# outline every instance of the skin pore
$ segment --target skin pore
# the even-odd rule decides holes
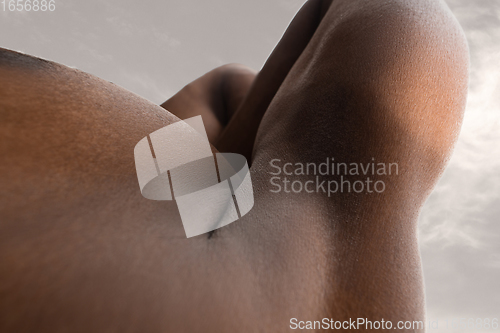
[[[424,319],[424,292],[416,229],[419,210],[444,169],[459,132],[467,91],[468,49],[458,23],[441,0],[339,1],[307,1],[260,72],[235,64],[219,67],[192,82],[159,107],[113,84],[74,69],[0,48],[0,278],[0,332],[288,332],[291,318],[302,320],[365,318],[373,320],[411,321]],[[143,199],[138,187],[133,154],[135,144],[146,135],[169,124],[201,113],[211,142],[218,151],[244,154],[250,163],[255,199],[254,208],[243,218],[212,233],[186,239],[175,202]],[[341,162],[366,163],[374,160],[399,164],[399,176],[387,178],[384,193],[338,193],[329,197],[322,193],[272,193],[270,160],[277,159],[292,163],[321,163],[332,157]]]

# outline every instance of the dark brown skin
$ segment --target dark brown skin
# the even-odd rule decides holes
[[[467,90],[468,48],[459,25],[440,1],[383,1],[338,0],[306,2],[259,74],[238,64],[220,67],[188,85],[163,105],[169,112],[113,84],[73,69],[0,48],[0,332],[289,332],[290,318],[305,320],[364,318],[372,320],[424,320],[424,294],[416,231],[418,212],[445,167],[460,128]],[[133,154],[134,145],[150,132],[192,115],[202,114],[210,140],[218,150],[244,154],[249,159],[255,196],[255,207],[242,219],[207,235],[186,239],[175,202],[144,200],[138,187]],[[384,178],[387,190],[381,194],[346,193],[327,196],[322,193],[271,193],[269,161],[276,158],[288,162],[323,162],[327,156],[343,162],[367,163],[372,160],[399,164],[399,176]]]

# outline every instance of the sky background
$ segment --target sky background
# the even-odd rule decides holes
[[[158,104],[163,102],[186,84],[213,68],[226,63],[237,62],[259,70],[304,0],[264,0],[242,1],[238,0],[94,1],[56,0],[56,12],[9,12],[0,7],[0,46],[40,57],[71,66],[113,82]],[[449,6],[463,27],[469,42],[471,57],[470,90],[463,128],[453,156],[445,173],[424,207],[420,219],[420,239],[425,277],[428,320],[439,320],[440,332],[463,332],[464,330],[444,329],[445,321],[460,318],[500,318],[500,0],[446,0]]]

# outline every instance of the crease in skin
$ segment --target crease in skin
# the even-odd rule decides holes
[[[310,39],[314,34],[318,25],[331,2],[315,0],[306,2],[289,26],[284,35],[256,77],[245,98],[218,139],[216,145],[221,152],[232,152],[239,153],[245,156],[251,165],[253,158],[254,142],[262,118],[287,75],[308,44]]]
[[[239,64],[228,64],[219,67],[207,73],[184,87],[176,94],[161,105],[164,108],[173,113],[183,120],[198,115],[202,115],[206,128],[209,141],[212,143],[216,142],[227,121],[233,114],[238,106],[241,105],[247,91],[251,85],[255,76],[255,72],[246,66]]]

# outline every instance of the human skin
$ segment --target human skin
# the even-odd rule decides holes
[[[258,75],[242,65],[221,66],[192,83],[159,107],[113,84],[73,69],[6,50],[0,50],[0,261],[0,332],[289,332],[290,318],[305,320],[364,318],[372,320],[424,320],[424,290],[416,230],[419,210],[443,171],[459,132],[467,92],[468,50],[461,28],[443,3],[438,1],[307,1]],[[241,219],[212,233],[186,239],[175,202],[145,200],[139,191],[133,156],[134,145],[148,134],[171,123],[201,113],[211,142],[219,151],[241,153],[249,160],[255,199],[254,208]],[[366,163],[372,160],[399,164],[399,175],[385,178],[386,190],[382,193],[338,193],[329,197],[323,193],[272,193],[270,160],[323,163],[328,156],[343,162]]]

